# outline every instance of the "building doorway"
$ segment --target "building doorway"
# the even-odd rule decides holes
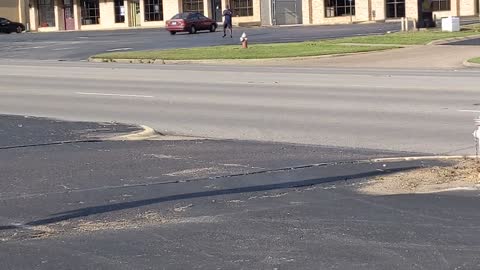
[[[405,17],[406,13],[405,0],[386,0],[386,17],[389,18],[400,18]]]
[[[221,22],[222,20],[222,15],[223,11],[222,8],[222,4],[221,0],[211,0],[211,15],[212,19],[218,22]]]
[[[289,25],[302,24],[302,0],[272,0],[272,6],[273,16],[272,16],[274,20],[273,25]]]
[[[64,20],[65,30],[75,30],[75,21],[74,17],[73,0],[64,0],[63,4],[63,10]]]
[[[133,27],[137,27],[141,25],[140,12],[140,4],[138,0],[134,0],[129,3],[130,5],[130,14],[129,12],[130,26]]]

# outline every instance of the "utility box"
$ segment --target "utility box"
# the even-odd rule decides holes
[[[442,31],[447,32],[456,32],[460,31],[460,21],[459,17],[455,17],[452,16],[445,18],[442,18]]]

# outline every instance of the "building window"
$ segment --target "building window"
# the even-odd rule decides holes
[[[203,0],[184,0],[183,3],[183,12],[197,12],[203,14],[204,14],[204,9]]]
[[[244,17],[245,16],[253,16],[253,0],[231,0],[232,11],[233,11],[234,16]]]
[[[81,0],[81,10],[82,20],[81,18],[82,25],[100,24],[100,15],[99,4],[99,0]]]
[[[38,6],[39,26],[42,27],[55,27],[55,17],[54,4],[54,0],[38,0]]]
[[[432,10],[435,11],[450,11],[451,9],[451,1],[449,0],[433,0],[432,3]]]
[[[164,19],[163,16],[163,4],[162,0],[145,0],[145,21],[161,21]]]
[[[124,23],[125,21],[125,13],[124,0],[115,0],[114,3],[115,21],[115,23]]]
[[[406,9],[405,0],[387,0],[386,3],[386,12],[387,18],[400,18],[405,17]]]
[[[347,16],[351,15],[355,15],[355,0],[325,0],[325,8],[326,12],[325,16],[328,17]]]

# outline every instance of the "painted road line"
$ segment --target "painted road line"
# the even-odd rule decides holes
[[[132,50],[132,48],[116,48],[118,49],[113,49],[107,50],[107,52],[111,52],[120,51]]]
[[[68,50],[72,50],[80,48],[78,47],[69,47],[67,48],[62,48],[52,49],[52,51],[57,51]]]
[[[458,112],[467,112],[476,113],[480,113],[480,110],[458,110]]]
[[[105,96],[111,96],[124,97],[128,97],[145,98],[154,98],[154,96],[143,95],[127,94],[122,94],[104,93],[86,92],[77,92],[74,94],[83,95],[88,95]]]

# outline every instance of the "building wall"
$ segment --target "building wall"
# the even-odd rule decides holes
[[[384,0],[371,0],[371,12],[370,16],[371,20],[376,21],[382,21],[386,19],[386,1]]]
[[[261,19],[260,0],[253,0],[253,16],[239,17],[233,17],[232,19],[232,23],[235,25],[237,25],[241,23],[255,22],[261,22]]]
[[[19,1],[17,0],[0,0],[0,17],[6,18],[12,21],[20,21],[19,14]]]
[[[367,0],[357,0],[355,7],[355,15],[351,16],[326,17],[325,10],[324,0],[312,0],[311,4],[312,12],[304,11],[304,17],[306,13],[307,14],[311,14],[311,18],[307,18],[310,20],[304,20],[304,25],[309,21],[313,24],[347,24],[349,23],[369,21],[371,11],[370,2]]]
[[[272,13],[271,4],[270,0],[260,0],[260,10],[261,24],[264,25],[272,25],[272,19],[271,15]],[[305,12],[305,3],[303,6]],[[307,1],[309,0],[306,0],[303,2]]]
[[[128,27],[127,19],[122,23],[115,23],[115,17],[114,0],[99,0],[100,16],[100,24],[85,25],[81,25],[81,10],[80,1],[78,0],[76,3],[78,11],[77,12],[77,21],[78,19],[77,25],[79,25],[79,29],[84,30],[112,29],[124,28]],[[127,7],[129,1],[124,1],[124,7]],[[127,8],[125,11],[125,17],[128,17]]]
[[[326,17],[325,11],[324,0],[301,0],[303,24],[347,24],[353,22],[381,21],[386,19],[386,7],[385,0],[356,0],[356,14],[350,18],[350,16],[332,17]],[[43,32],[65,30],[63,14],[63,0],[55,0],[56,5],[54,10],[57,24],[53,27],[39,27],[38,22],[38,12],[36,2],[38,0],[30,0],[31,7],[28,6],[26,0],[0,0],[0,15],[13,20],[27,20],[26,15],[20,16],[22,8],[24,10],[24,14],[28,14],[31,29]],[[130,20],[130,3],[135,0],[124,0],[125,14],[125,23],[115,23],[115,19],[114,0],[99,0],[100,12],[100,24],[96,25],[81,25],[81,15],[80,0],[74,0],[75,30],[84,30],[115,29],[125,28],[132,26]],[[253,16],[245,17],[233,17],[233,24],[248,23],[256,23],[271,24],[271,0],[253,0]],[[144,13],[145,9],[144,4],[144,0],[139,0],[140,6],[140,27],[164,27],[165,21],[181,11],[182,4],[182,0],[163,0],[163,7],[164,21],[146,22]],[[437,19],[448,16],[468,16],[475,15],[476,11],[477,0],[452,0],[452,7],[450,11],[434,12]],[[406,16],[410,18],[418,18],[418,0],[406,0]],[[206,16],[211,16],[211,0],[204,0],[204,10]],[[230,0],[222,0],[222,10],[226,7]]]
[[[478,0],[461,0],[460,3],[460,16],[471,16],[476,15],[476,7],[478,4]]]

